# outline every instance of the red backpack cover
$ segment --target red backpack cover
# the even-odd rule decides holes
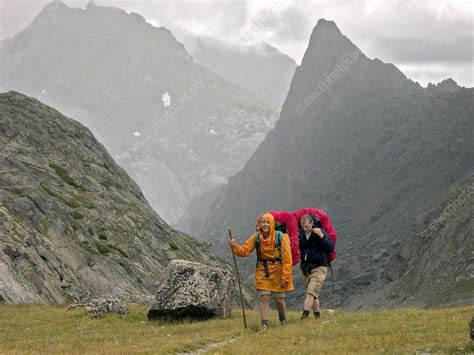
[[[335,246],[336,244],[337,237],[336,232],[329,218],[328,214],[324,211],[320,209],[310,208],[304,208],[293,212],[293,215],[298,223],[303,215],[307,214],[317,216],[320,221],[323,228],[325,229]],[[333,261],[336,256],[336,248],[329,254],[329,261]]]
[[[294,216],[292,212],[284,211],[268,211],[274,216],[275,222],[279,222],[285,225],[287,229],[290,240],[292,258],[292,262],[293,266],[297,264],[300,260],[299,241],[299,236],[298,221]]]

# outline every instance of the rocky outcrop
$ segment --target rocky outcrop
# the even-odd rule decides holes
[[[205,245],[170,227],[154,212],[133,180],[114,161],[104,148],[84,126],[36,100],[12,91],[0,95],[0,301],[11,303],[28,302],[51,303],[64,303],[107,294],[140,300],[156,292],[157,280],[170,260],[180,258],[212,264],[218,263]]]
[[[474,223],[472,218],[474,210],[474,174],[454,187],[445,195],[443,201],[435,206],[427,213],[418,219],[411,232],[406,235],[399,248],[390,258],[382,275],[384,283],[380,286],[384,289],[384,294],[390,299],[390,303],[396,305],[410,305],[433,306],[452,304],[472,304],[474,300]]]
[[[95,298],[87,301],[82,301],[76,302],[69,306],[68,306],[67,310],[78,309],[83,309],[93,318],[103,318],[106,314],[113,313],[117,314],[121,316],[128,313],[128,308],[125,303],[121,302],[118,298],[112,297],[103,297],[99,298]]]
[[[116,160],[139,185],[147,199],[160,216],[169,223],[175,224],[193,198],[226,181],[228,177],[240,169],[278,118],[279,108],[260,100],[254,95],[195,63],[182,44],[165,28],[152,26],[140,15],[112,7],[102,7],[90,2],[85,9],[71,8],[61,2],[52,2],[45,7],[28,27],[0,46],[0,91],[15,90],[37,98],[68,116],[73,117],[90,129]]]
[[[157,319],[161,318],[174,319],[207,319],[215,317],[225,318],[230,317],[234,286],[234,278],[230,272],[221,268],[212,267],[198,263],[180,260],[174,260],[169,264],[164,273],[154,302],[151,306],[148,312],[148,319]]]
[[[231,225],[239,242],[252,233],[256,216],[267,210],[294,210],[305,207],[317,207],[327,210],[338,233],[338,256],[333,264],[335,275],[340,266],[351,270],[351,277],[336,281],[332,286],[323,288],[321,299],[333,306],[349,305],[352,297],[364,292],[379,276],[388,259],[382,255],[394,253],[398,243],[409,231],[418,216],[430,209],[451,186],[471,172],[474,153],[472,134],[474,127],[474,89],[461,88],[451,80],[430,88],[424,88],[410,80],[394,66],[377,59],[369,59],[330,21],[320,20],[314,30],[301,65],[297,68],[286,100],[283,106],[280,118],[242,170],[233,176],[214,202],[201,234],[202,238],[214,239],[217,252],[227,250],[222,239],[223,227]],[[247,261],[246,275],[251,275],[255,266],[253,258]],[[361,278],[351,279],[366,274]]]

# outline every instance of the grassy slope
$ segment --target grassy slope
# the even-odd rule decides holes
[[[197,349],[214,342],[220,342],[230,338],[236,338],[235,342],[210,351],[218,353],[308,353],[378,352],[403,353],[429,349],[450,352],[460,351],[473,352],[474,348],[468,338],[468,322],[474,312],[474,307],[426,310],[410,309],[395,311],[359,312],[353,313],[338,311],[334,313],[324,312],[320,321],[312,319],[301,322],[298,313],[288,312],[289,324],[284,327],[277,326],[276,315],[273,310],[271,321],[275,326],[266,332],[255,333],[259,315],[254,311],[248,311],[249,330],[243,331],[240,312],[236,310],[232,318],[224,320],[213,320],[205,322],[184,322],[178,323],[150,322],[146,321],[146,308],[132,306],[130,314],[122,318],[112,315],[100,320],[92,320],[81,310],[67,311],[62,307],[31,305],[0,305],[0,353],[109,353],[172,353]]]

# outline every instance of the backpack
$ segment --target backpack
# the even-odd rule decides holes
[[[316,217],[320,220],[322,226],[326,231],[336,247],[336,242],[337,239],[336,232],[327,213],[321,209],[309,208],[304,208],[293,212],[294,217],[297,219],[298,223],[303,215],[306,214],[312,215]],[[336,256],[336,248],[329,254],[329,261],[333,261]]]

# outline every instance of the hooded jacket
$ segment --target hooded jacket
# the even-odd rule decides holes
[[[243,245],[236,245],[232,246],[232,250],[233,254],[242,257],[247,257],[256,247],[256,233],[260,233],[259,238],[259,253],[261,260],[274,260],[280,258],[282,261],[274,262],[268,261],[267,264],[269,272],[269,277],[265,276],[264,266],[262,262],[258,262],[255,273],[254,282],[256,290],[263,290],[277,292],[285,292],[294,290],[292,275],[292,260],[290,243],[288,234],[283,234],[281,240],[281,245],[280,250],[275,246],[276,236],[274,216],[269,213],[264,213],[256,220],[256,225],[262,216],[267,218],[270,224],[270,229],[268,238],[264,239],[262,233],[258,231],[254,233],[245,241]],[[280,285],[282,280],[287,281],[287,286],[281,289]]]

